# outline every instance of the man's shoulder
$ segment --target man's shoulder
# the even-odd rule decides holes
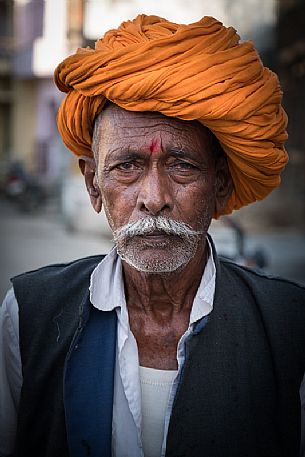
[[[231,279],[233,278],[234,287],[239,284],[243,284],[259,295],[264,296],[269,296],[270,299],[275,296],[279,299],[285,297],[303,297],[304,303],[305,306],[305,285],[289,279],[271,274],[263,270],[248,267],[240,265],[228,259],[220,258],[220,272],[229,275]]]
[[[13,288],[19,305],[28,301],[33,301],[33,296],[36,303],[42,303],[57,301],[59,296],[61,301],[66,300],[73,295],[77,296],[82,294],[89,288],[90,276],[96,265],[105,257],[101,255],[95,255],[84,258],[77,259],[67,263],[60,263],[48,265],[37,269],[26,272],[12,278]]]
[[[47,265],[40,267],[36,269],[30,270],[17,275],[12,278],[12,282],[22,280],[30,280],[36,278],[48,278],[51,276],[56,276],[58,277],[62,275],[66,276],[72,274],[78,270],[84,273],[93,269],[106,255],[93,255],[82,258],[73,260],[69,262],[57,263]]]

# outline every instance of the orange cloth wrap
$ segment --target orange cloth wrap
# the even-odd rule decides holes
[[[58,113],[58,128],[66,146],[76,154],[92,156],[91,148],[94,120],[108,100],[129,111],[157,111],[165,115],[188,120],[197,120],[210,129],[219,140],[228,158],[228,162],[234,185],[234,190],[223,214],[229,214],[233,210],[265,197],[280,183],[280,173],[289,159],[283,145],[287,137],[287,117],[281,105],[282,94],[277,76],[263,65],[251,42],[240,42],[240,38],[232,27],[227,28],[211,16],[189,25],[179,25],[155,16],[138,15],[133,21],[123,22],[118,29],[108,31],[96,44],[95,49],[79,49],[77,53],[65,59],[55,70],[55,82],[60,90],[67,93]]]

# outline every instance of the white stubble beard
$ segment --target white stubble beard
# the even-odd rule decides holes
[[[162,217],[149,217],[141,219],[134,224],[127,224],[119,229],[114,231],[114,237],[118,253],[124,261],[137,270],[146,273],[155,274],[170,273],[179,270],[189,263],[196,253],[203,235],[205,236],[207,230],[195,231],[185,223]],[[159,232],[168,236],[161,241],[142,237],[147,233],[156,229],[161,231]]]

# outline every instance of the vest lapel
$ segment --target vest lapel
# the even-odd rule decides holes
[[[74,457],[111,457],[112,421],[113,395],[115,355],[116,347],[116,312],[102,312],[93,307],[87,294],[81,307],[82,312],[78,329],[75,335],[69,352],[66,361],[64,381],[64,402],[66,422],[67,437],[70,455]]]

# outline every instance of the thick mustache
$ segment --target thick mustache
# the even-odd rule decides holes
[[[114,241],[117,242],[123,239],[130,238],[137,236],[142,236],[157,231],[162,232],[170,236],[172,235],[182,237],[188,239],[200,236],[203,232],[194,230],[187,224],[183,222],[174,220],[163,216],[148,216],[143,218],[142,218],[137,221],[129,223],[121,227],[113,232]]]

